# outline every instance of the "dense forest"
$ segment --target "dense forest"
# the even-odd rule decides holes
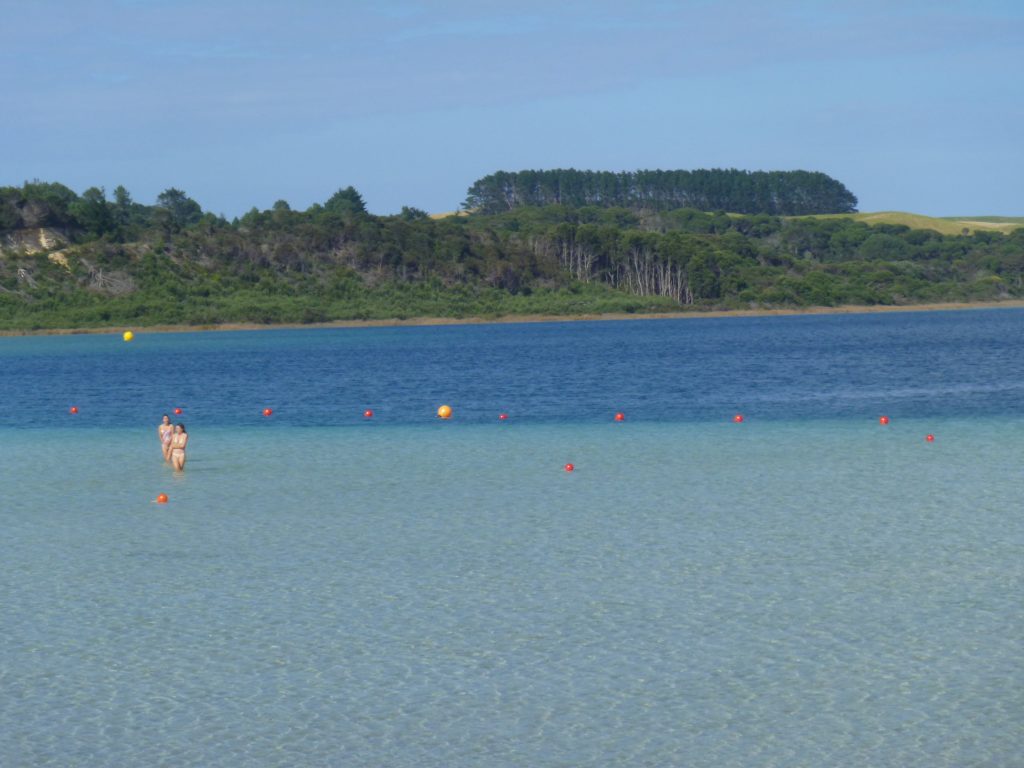
[[[590,206],[610,208],[617,207],[640,211],[667,211],[681,208],[749,214],[804,215],[854,212],[858,199],[839,182],[822,173],[802,171],[770,172],[751,172],[732,169],[693,170],[647,170],[617,173],[557,169],[541,171],[497,172],[478,180],[470,187],[464,209],[481,213],[495,214],[525,206],[563,205],[576,208]]]
[[[350,186],[305,210],[293,210],[284,200],[231,221],[205,211],[182,190],[167,189],[150,206],[136,202],[122,186],[109,195],[95,187],[78,194],[59,183],[34,182],[0,189],[0,329],[27,329],[166,324],[317,322],[345,319],[496,316],[530,313],[674,312],[715,308],[740,309],[990,300],[1024,296],[1024,227],[1007,235],[982,231],[955,235],[891,225],[869,226],[846,217],[785,217],[763,213],[747,215],[685,208],[665,210],[570,205],[520,206],[497,214],[477,213],[435,219],[412,207],[392,216],[370,215],[359,193]]]

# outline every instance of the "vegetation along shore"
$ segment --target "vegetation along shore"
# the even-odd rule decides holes
[[[323,203],[298,211],[283,200],[230,221],[206,211],[181,190],[168,189],[151,205],[137,204],[123,186],[109,194],[94,186],[80,195],[60,183],[35,181],[0,189],[0,330],[8,332],[70,331],[128,326],[175,329],[280,325],[467,322],[480,321],[794,312],[807,310],[864,311],[873,308],[949,307],[1024,300],[1024,218],[933,219],[903,213],[857,214],[855,197],[840,183],[822,174],[802,171],[762,173],[711,170],[614,173],[583,171],[528,171],[493,174],[472,184],[460,215],[434,217],[410,206],[393,216],[371,215],[354,187],[342,188]]]
[[[419,317],[403,319],[363,320],[342,320],[314,323],[231,323],[196,325],[154,325],[145,327],[146,333],[168,333],[318,328],[420,327],[442,325],[474,325],[481,324],[575,322],[700,319],[815,315],[865,314],[887,312],[951,311],[989,309],[1024,309],[1024,299],[1009,299],[1004,301],[929,303],[924,304],[820,307],[776,309],[736,310],[686,310],[658,313],[612,313],[567,315],[541,314],[508,315],[496,317]],[[121,327],[100,327],[0,330],[0,336],[121,334]]]

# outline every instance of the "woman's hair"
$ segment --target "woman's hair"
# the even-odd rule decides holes
[[[180,427],[182,432],[183,433],[187,434],[187,431],[184,423],[180,422],[176,425],[176,426]]]
[[[162,421],[164,419],[170,420],[168,414],[164,413],[162,417]]]

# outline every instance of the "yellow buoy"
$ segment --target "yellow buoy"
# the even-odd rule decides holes
[[[125,331],[123,334],[123,338],[125,342],[129,342],[133,340],[134,336],[133,331]]]
[[[438,417],[442,419],[446,419],[450,418],[452,414],[452,410],[450,406],[446,405],[443,405],[438,408],[437,413]]]

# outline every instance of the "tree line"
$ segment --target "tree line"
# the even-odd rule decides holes
[[[747,214],[802,215],[855,212],[858,199],[840,182],[820,172],[796,171],[753,172],[731,169],[693,170],[644,170],[628,172],[586,171],[571,169],[500,171],[473,182],[463,206],[467,210],[493,214],[525,206],[565,205],[571,207],[599,206],[651,211],[661,211],[686,208],[708,211],[721,210]]]
[[[151,206],[135,202],[122,187],[109,197],[96,187],[79,196],[60,184],[36,183],[0,189],[0,240],[21,228],[48,226],[65,240],[40,254],[9,248],[0,257],[0,328],[35,328],[167,323],[298,322],[426,316],[494,316],[522,313],[660,312],[716,308],[767,308],[988,300],[1024,296],[1024,231],[951,235],[893,225],[868,225],[846,217],[785,217],[767,214],[741,215],[684,208],[660,211],[592,206],[523,206],[495,214],[478,213],[435,219],[412,207],[392,216],[371,215],[357,190],[345,186],[323,202],[298,211],[283,200],[230,221],[205,211],[182,190],[166,189]]]

